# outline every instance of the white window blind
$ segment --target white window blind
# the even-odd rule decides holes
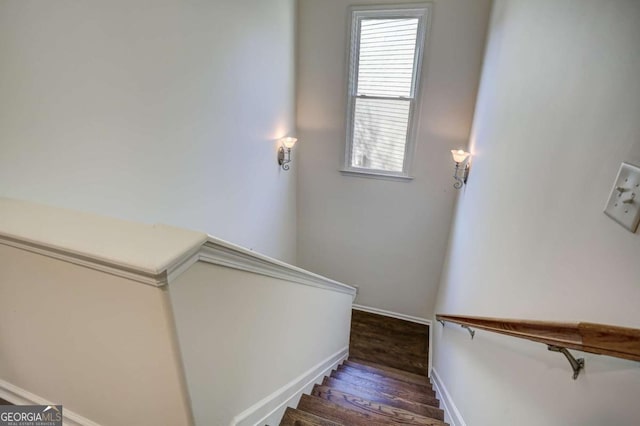
[[[357,89],[358,95],[399,97],[411,97],[413,77],[418,19],[411,19],[363,19],[360,23],[360,34]]]
[[[408,175],[408,161],[415,124],[412,119],[420,67],[421,49],[424,39],[427,8],[393,9],[353,10],[352,15],[352,33],[350,63],[348,137],[346,160],[346,170],[372,171],[395,175]]]

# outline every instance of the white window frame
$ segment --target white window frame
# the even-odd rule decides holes
[[[418,125],[423,56],[428,37],[432,7],[432,3],[413,3],[415,4],[396,5],[354,6],[350,8],[349,32],[350,36],[347,63],[347,105],[346,138],[344,161],[341,173],[348,175],[357,175],[367,177],[405,180],[412,179],[410,172],[416,147],[416,137]],[[414,70],[415,79],[409,100],[410,104],[409,121],[404,155],[403,170],[399,172],[351,166],[351,161],[353,146],[355,103],[357,96],[358,77],[360,41],[360,20],[368,18],[392,19],[397,18],[418,18],[419,22],[417,31]],[[384,96],[379,99],[389,99]],[[369,96],[368,98],[378,98]]]

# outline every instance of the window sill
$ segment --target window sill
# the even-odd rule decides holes
[[[340,173],[346,176],[351,176],[364,178],[377,179],[396,181],[403,181],[407,182],[413,180],[414,178],[410,176],[401,174],[393,174],[383,173],[375,171],[369,171],[358,169],[340,169]]]

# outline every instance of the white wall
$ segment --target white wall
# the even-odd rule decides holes
[[[295,7],[294,0],[229,0],[225,1],[129,0],[90,2],[59,0],[54,2],[1,0],[0,9],[0,196],[25,199],[149,223],[165,223],[197,229],[290,262],[295,261],[295,164],[290,172],[281,172],[276,162],[276,139],[294,130],[294,29]]]
[[[62,404],[64,408],[100,425],[155,425],[162,424],[184,426],[193,424],[166,288],[159,288],[19,249],[0,244],[0,380],[0,393],[4,392],[3,383],[7,383],[57,404]]]
[[[385,181],[341,175],[338,170],[342,165],[345,138],[347,21],[349,5],[374,1],[322,0],[299,0],[298,5],[298,50],[297,123],[300,140],[298,148],[298,262],[302,267],[360,287],[357,303],[410,315],[426,317],[431,315],[444,258],[455,197],[452,178],[453,168],[449,150],[466,146],[470,129],[491,1],[446,0],[434,2],[432,22],[423,69],[421,113],[413,172],[415,179],[410,182]],[[376,3],[393,3],[387,0]]]
[[[319,376],[319,380],[328,373],[335,354],[347,357],[352,295],[309,286],[210,264],[197,263],[170,284],[170,293],[191,401],[196,424],[201,425],[254,424],[281,403],[285,404],[260,425],[278,423],[285,409],[289,391],[296,396],[290,403],[295,406],[299,397],[296,380],[313,367],[326,361],[329,369]]]
[[[308,391],[348,355],[351,305],[356,289],[246,249],[196,232],[162,225],[148,225],[0,197],[0,397],[14,403],[62,403],[72,419],[77,415],[97,424],[238,425],[277,424],[287,405],[295,405],[303,391]]]
[[[588,321],[640,328],[638,305],[640,298],[640,235],[630,233],[601,213],[622,160],[640,164],[640,3],[636,1],[500,1],[495,2],[474,124],[471,147],[475,155],[468,186],[460,197],[436,311],[442,313],[553,320]],[[561,355],[548,352],[545,346],[479,331],[472,342],[460,327],[434,328],[435,367],[468,425],[633,425],[640,415],[640,370],[637,363],[587,354],[585,372],[574,382],[568,364]]]

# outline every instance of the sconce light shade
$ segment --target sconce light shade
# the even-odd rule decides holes
[[[470,153],[466,152],[463,150],[451,150],[454,162],[459,163],[466,161],[466,160],[470,155]]]
[[[297,141],[297,138],[293,137],[286,137],[281,139],[282,144],[288,149],[293,148]]]

